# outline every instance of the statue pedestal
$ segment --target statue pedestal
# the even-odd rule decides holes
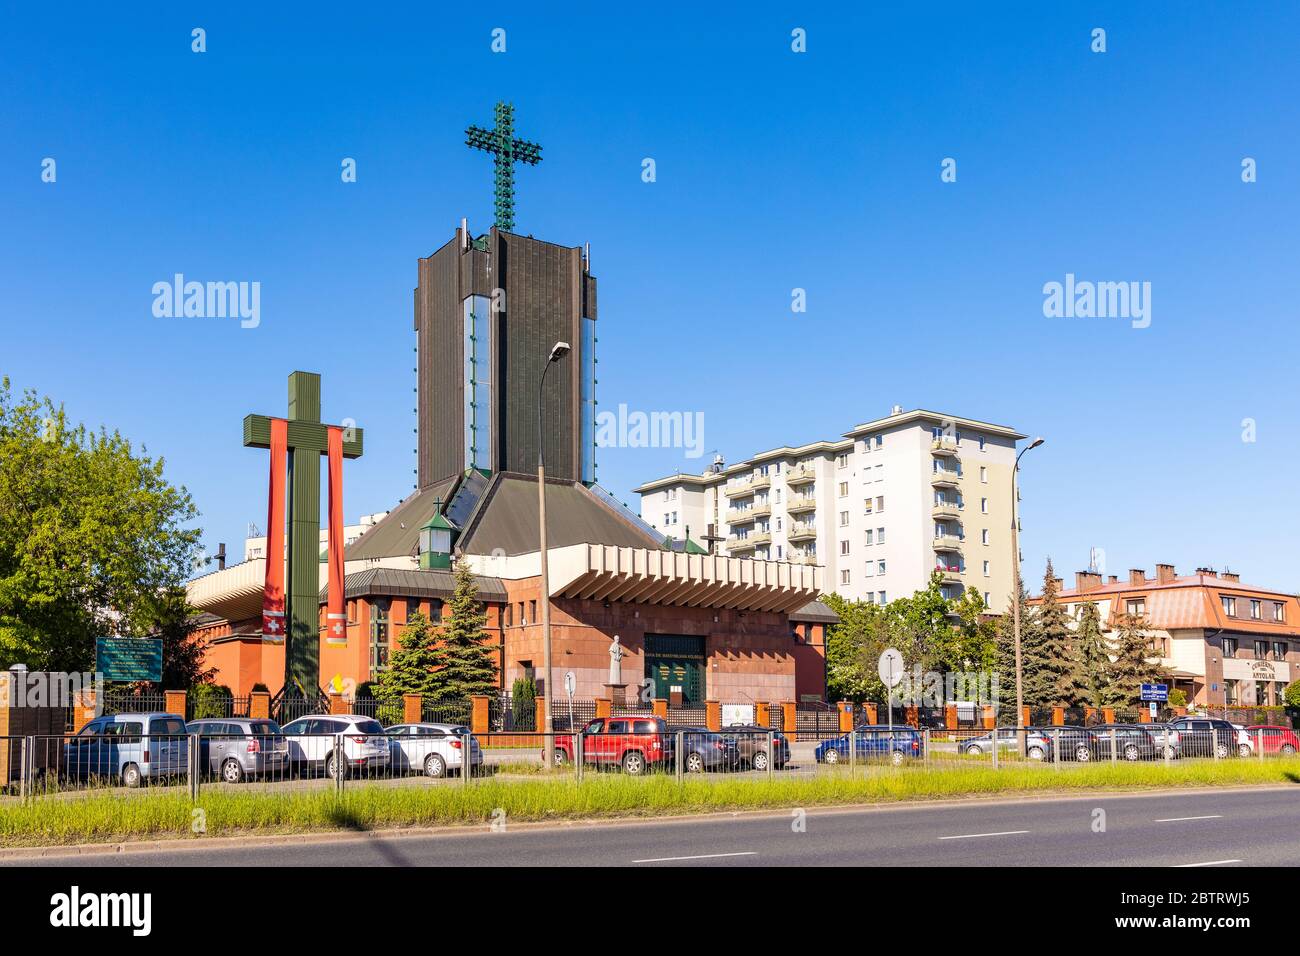
[[[605,683],[606,695],[611,701],[612,705],[618,707],[626,706],[626,683]]]

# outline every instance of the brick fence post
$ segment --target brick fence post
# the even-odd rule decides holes
[[[839,701],[837,705],[839,724],[839,729],[841,733],[846,733],[853,730],[853,704],[849,701]]]
[[[403,723],[418,723],[422,720],[423,700],[422,695],[416,694],[405,694],[403,697]]]
[[[255,691],[250,694],[249,711],[250,718],[255,719],[270,719],[270,693],[259,691]]]
[[[765,702],[755,702],[755,712],[754,721],[756,726],[768,726],[770,721],[770,704]]]
[[[866,715],[868,724],[873,725],[878,725],[878,712],[876,703],[869,702],[863,704]]]
[[[471,700],[471,732],[476,735],[489,733],[490,720],[489,697],[485,695],[472,695]],[[537,711],[540,717],[541,699],[537,698]]]
[[[1103,721],[1108,724],[1113,724],[1115,721],[1114,709],[1110,708],[1103,708]]]
[[[652,708],[655,716],[666,720],[668,713],[668,700],[664,698],[655,698],[652,702]]]
[[[716,732],[721,731],[721,705],[720,701],[712,700],[706,701],[706,721],[708,730]]]
[[[907,705],[905,712],[905,717],[906,723],[914,728],[919,728],[919,708],[915,705]]]
[[[341,694],[331,693],[329,696],[329,713],[332,715],[340,715],[348,713],[348,702]]]
[[[780,703],[783,721],[783,732],[795,735],[797,731],[797,712],[796,703],[792,701],[788,701]]]
[[[996,728],[996,722],[995,709],[993,705],[982,705],[982,720],[984,728],[991,730]]]
[[[1064,708],[1060,707],[1052,707],[1052,724],[1055,726],[1064,726]]]
[[[595,698],[595,717],[605,719],[611,717],[612,705],[612,700],[609,698]]]
[[[1030,709],[1027,705],[1021,708],[1021,718],[1023,726],[1031,726],[1031,716]]]
[[[168,690],[164,692],[165,700],[165,712],[177,714],[184,718],[186,714],[187,692],[183,690]]]
[[[78,733],[88,723],[96,717],[97,701],[95,691],[91,688],[83,688],[78,696],[73,713],[73,733]]]
[[[955,704],[947,704],[945,707],[945,725],[947,729],[952,730],[958,728],[958,721],[957,708]]]

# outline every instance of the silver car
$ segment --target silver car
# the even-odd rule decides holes
[[[386,731],[390,747],[390,764],[394,772],[422,772],[427,776],[437,778],[445,776],[450,770],[462,770],[464,766],[464,740],[469,739],[471,774],[474,767],[483,764],[483,753],[476,739],[471,735],[469,727],[459,724],[421,722],[389,726]]]
[[[249,777],[273,776],[283,774],[288,764],[288,743],[277,723],[267,719],[224,718],[193,720],[187,725],[189,734],[199,735],[199,767],[229,783],[238,783]]]

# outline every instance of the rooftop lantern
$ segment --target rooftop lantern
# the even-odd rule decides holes
[[[419,566],[421,570],[450,569],[453,528],[441,513],[442,500],[438,497],[435,501],[435,510],[433,516],[421,528],[419,534]]]

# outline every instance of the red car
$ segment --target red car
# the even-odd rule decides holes
[[[655,717],[611,717],[592,720],[581,730],[584,765],[619,765],[629,775],[639,775],[652,768],[670,766],[673,755],[672,737],[663,719]],[[558,735],[555,741],[554,759],[557,764],[572,764],[574,760],[574,735]]]
[[[1254,725],[1246,728],[1246,732],[1249,736],[1252,745],[1258,747],[1258,742],[1262,740],[1264,754],[1281,754],[1287,756],[1295,755],[1300,749],[1300,737],[1290,728],[1274,725]]]

